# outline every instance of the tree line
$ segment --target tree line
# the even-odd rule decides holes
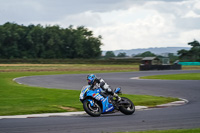
[[[134,54],[132,54],[132,57],[161,57],[161,58],[165,56],[157,55],[155,54],[150,51],[145,51],[147,52],[140,53],[136,55]],[[107,51],[105,54],[105,58],[116,57],[124,57],[128,57],[125,52],[118,53],[117,56],[115,54],[113,51]],[[173,59],[175,58],[178,59],[178,56],[177,56],[172,53],[168,53],[168,57],[170,58],[174,58]]]
[[[4,59],[19,58],[28,59],[41,58],[45,59],[60,58],[95,58],[101,56],[101,51],[100,47],[102,44],[101,42],[102,36],[94,37],[93,32],[82,26],[75,28],[72,25],[67,28],[62,28],[58,25],[50,26],[35,25],[32,24],[27,26],[21,25],[14,23],[8,22],[0,26],[0,58]]]
[[[188,43],[188,45],[192,46],[190,50],[186,50],[182,49],[183,50],[178,51],[179,58],[182,60],[187,61],[196,61],[200,62],[200,43],[196,40],[193,41]]]
[[[200,61],[200,43],[196,40],[193,41],[188,43],[188,45],[192,46],[190,50],[186,50],[184,49],[177,51],[177,55],[176,55],[173,53],[168,53],[168,59],[169,57],[171,61],[181,60],[184,61]],[[135,55],[133,53],[132,57],[154,57],[163,58],[163,56],[159,55],[157,55],[153,53],[150,51],[146,51],[146,52]],[[116,56],[114,52],[112,51],[107,51],[105,54],[105,58],[116,57],[127,57],[127,56],[125,52],[121,53],[120,53]]]

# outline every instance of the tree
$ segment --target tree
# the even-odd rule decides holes
[[[185,50],[183,49],[178,51],[179,58],[183,60],[190,61],[200,61],[200,43],[198,41],[194,40],[193,42],[189,42],[188,45],[190,45],[193,47],[189,50]]]
[[[105,54],[105,58],[115,57],[115,55],[113,51],[107,51]]]
[[[170,59],[170,61],[174,62],[174,61],[178,60],[178,56],[174,55],[174,53],[169,53],[168,56]]]
[[[78,28],[73,28],[73,26],[69,26],[68,28],[62,28],[58,25],[42,27],[40,24],[36,25],[30,24],[32,25],[25,26],[7,22],[3,25],[0,25],[0,58],[95,58],[101,56],[101,51],[100,46],[102,45],[101,41],[102,37],[101,36],[95,37],[93,36],[93,32],[82,26],[76,27]]]
[[[136,55],[135,57],[155,57],[156,55],[155,54],[150,52],[151,51],[147,51],[141,54]]]
[[[126,53],[124,52],[122,53],[120,53],[116,56],[119,57],[127,57]]]

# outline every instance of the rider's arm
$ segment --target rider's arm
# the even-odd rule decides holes
[[[112,93],[113,92],[109,85],[102,79],[99,79],[99,83],[101,88],[109,93]]]

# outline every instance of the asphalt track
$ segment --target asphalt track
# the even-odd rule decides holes
[[[200,128],[200,80],[178,80],[174,81],[168,80],[141,80],[131,79],[132,77],[136,77],[150,75],[161,75],[165,74],[186,73],[200,73],[200,70],[186,71],[178,71],[174,70],[172,71],[155,71],[137,72],[115,73],[111,73],[97,74],[97,76],[104,78],[113,88],[118,87],[122,87],[122,92],[129,94],[144,94],[160,96],[164,96],[177,97],[187,99],[189,103],[181,106],[153,109],[142,111],[137,111],[132,115],[124,115],[120,113],[111,114],[103,115],[97,118],[86,115],[59,117],[36,118],[16,119],[0,119],[0,133],[38,133],[42,132],[55,133],[72,133],[105,132],[128,131],[151,130],[179,129],[192,128]],[[82,86],[86,84],[86,74],[75,74],[71,75],[61,75],[39,76],[25,77],[16,79],[17,82],[33,86],[40,86],[50,88],[71,89],[80,90]]]

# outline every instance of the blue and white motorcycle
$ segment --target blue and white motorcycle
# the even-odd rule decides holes
[[[82,88],[80,95],[80,100],[83,104],[83,109],[84,107],[85,112],[91,116],[95,116],[93,117],[99,116],[102,114],[109,113],[113,113],[117,111],[119,111],[127,115],[130,115],[134,113],[135,111],[135,107],[132,101],[127,98],[123,97],[122,96],[120,102],[117,98],[110,95],[105,94],[105,93],[102,88],[92,89],[91,90],[90,85],[87,85]],[[121,89],[120,88],[116,88],[113,92],[117,94],[121,93]]]

